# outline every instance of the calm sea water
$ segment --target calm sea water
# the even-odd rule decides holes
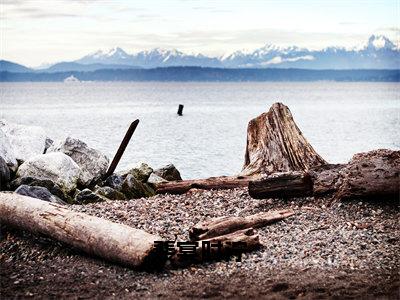
[[[295,120],[305,136],[319,153],[331,163],[347,162],[354,153],[379,148],[400,149],[400,83],[343,83],[325,82],[303,83],[103,83],[88,82],[84,83],[0,83],[0,118],[19,123],[43,126],[51,139],[59,139],[69,135],[83,140],[91,146],[100,150],[112,158],[130,123],[139,117],[140,123],[119,165],[119,170],[143,161],[156,168],[169,163],[175,164],[185,178],[195,178],[222,175],[231,175],[240,172],[244,158],[247,124],[249,120],[268,110],[272,103],[279,101],[289,106]],[[175,115],[179,103],[185,105],[183,117]]]

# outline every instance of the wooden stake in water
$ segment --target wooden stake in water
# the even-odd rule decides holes
[[[182,116],[183,112],[184,105],[180,104],[179,105],[177,114],[180,116]]]
[[[104,177],[105,178],[113,174],[128,144],[139,122],[139,120],[138,119],[133,122],[132,122],[125,135],[119,147],[107,172]]]

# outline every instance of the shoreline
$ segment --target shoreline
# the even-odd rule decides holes
[[[114,265],[97,258],[92,258],[66,246],[48,239],[17,231],[1,230],[5,238],[1,244],[1,288],[3,296],[42,296],[47,295],[76,298],[80,295],[117,298],[140,297],[148,298],[161,297],[169,298],[184,297],[246,297],[260,295],[264,298],[296,297],[300,298],[339,297],[373,298],[378,296],[390,299],[396,298],[400,282],[398,271],[400,266],[398,237],[400,232],[398,203],[384,202],[350,201],[330,204],[330,199],[296,198],[290,201],[266,199],[262,200],[252,199],[244,188],[230,190],[194,191],[181,195],[162,195],[125,201],[109,201],[84,205],[67,206],[72,210],[98,216],[144,230],[150,233],[156,233],[169,240],[188,240],[188,228],[201,220],[224,215],[244,216],[263,211],[291,208],[295,210],[296,215],[275,224],[257,229],[263,246],[260,250],[244,254],[240,263],[234,260],[215,262],[178,269],[168,269],[159,273],[145,273]]]

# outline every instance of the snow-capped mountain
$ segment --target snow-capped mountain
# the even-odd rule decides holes
[[[198,66],[211,67],[222,66],[217,58],[212,58],[204,56],[200,54],[196,55],[189,55],[174,49],[173,50],[169,50],[157,48],[150,50],[143,51],[133,54],[128,54],[122,49],[117,47],[107,51],[102,51],[100,50],[92,54],[90,54],[74,62],[84,64],[95,64],[99,63],[104,64],[124,64],[149,68],[157,67],[176,66]]]
[[[400,49],[385,36],[378,35],[372,35],[364,45],[350,49],[339,47],[328,47],[321,50],[311,50],[294,46],[284,47],[268,44],[260,48],[251,51],[247,50],[237,51],[218,57],[211,57],[200,54],[186,54],[177,50],[169,50],[157,48],[130,54],[118,47],[105,51],[97,51],[73,62],[82,65],[122,65],[146,68],[178,66],[192,66],[226,68],[293,68],[316,69],[400,69]]]
[[[105,51],[99,50],[91,54],[87,55],[80,59],[75,61],[76,63],[88,65],[86,64],[116,64],[118,65],[131,64],[130,59],[132,57],[121,48],[119,47],[115,47],[115,48],[108,50],[110,51]]]
[[[386,69],[395,69],[400,67],[400,51],[390,40],[383,36],[378,36],[372,35],[369,39],[367,44],[360,48],[348,49],[341,47],[330,47],[315,51],[310,50],[293,46],[291,47],[280,47],[269,44],[250,53],[235,52],[230,55],[223,56],[221,60],[224,66],[229,67],[273,67],[286,68],[290,67],[295,68],[320,69]]]

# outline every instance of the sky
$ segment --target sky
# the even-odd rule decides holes
[[[0,0],[0,59],[5,59],[33,67],[46,63],[76,60],[83,56],[101,49],[105,50],[118,46],[130,53],[156,48],[176,49],[188,53],[200,53],[212,56],[217,56],[243,49],[255,49],[267,44],[286,46],[293,45],[315,49],[331,46],[351,47],[365,43],[371,34],[383,34],[399,45],[400,29],[400,0],[240,0],[93,0]]]

